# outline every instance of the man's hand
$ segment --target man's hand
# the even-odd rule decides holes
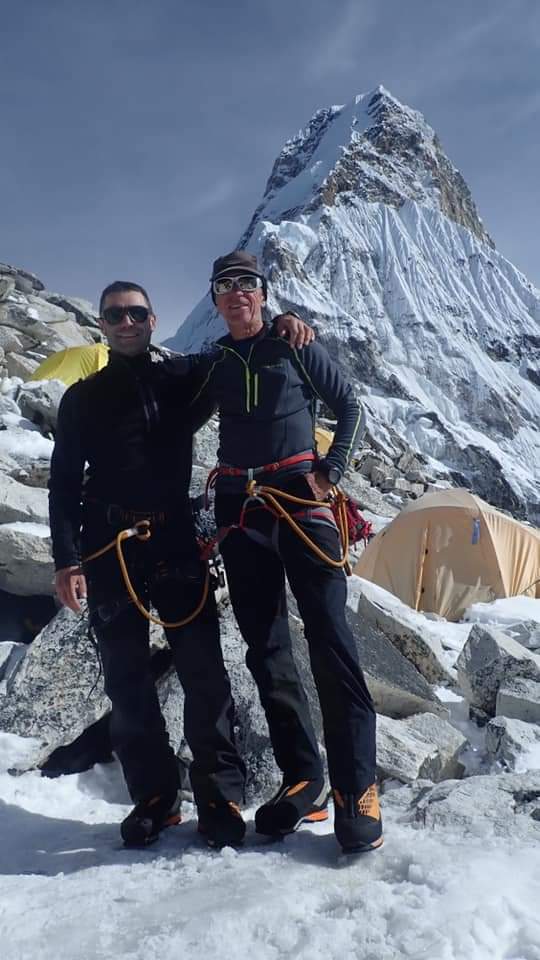
[[[316,500],[320,501],[324,500],[331,489],[332,485],[324,474],[317,471],[315,471],[304,475],[306,480],[309,485]]]
[[[277,332],[280,337],[287,337],[292,348],[300,348],[306,346],[315,339],[315,333],[314,329],[300,318],[293,314],[286,313],[276,317],[274,321],[276,324]]]
[[[55,588],[57,596],[61,604],[67,607],[76,613],[81,612],[81,606],[78,599],[87,598],[87,593],[86,580],[83,574],[80,566],[72,566],[58,570],[55,575]]]

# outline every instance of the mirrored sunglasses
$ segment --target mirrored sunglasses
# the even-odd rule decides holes
[[[142,305],[128,306],[119,305],[121,306],[109,306],[103,310],[103,318],[108,324],[113,326],[121,323],[124,316],[128,315],[134,323],[143,324],[147,321],[150,315],[150,311],[147,307]]]
[[[240,275],[242,276],[228,277],[224,276],[214,280],[212,283],[212,288],[215,295],[220,295],[228,293],[235,287],[243,292],[252,292],[261,287],[263,282],[261,277],[254,275]]]

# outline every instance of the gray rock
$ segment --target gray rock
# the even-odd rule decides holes
[[[533,844],[540,843],[540,771],[532,771],[525,774],[502,774],[495,776],[476,776],[461,780],[450,780],[423,791],[419,799],[414,801],[407,818],[419,826],[433,830],[448,829],[459,832],[461,836],[474,835],[478,836],[493,835],[514,840],[526,840]]]
[[[400,718],[423,712],[430,712],[446,718],[449,713],[426,681],[410,662],[401,655],[381,631],[361,619],[354,611],[346,607],[346,617],[355,639],[364,675],[377,712],[395,718]],[[294,653],[314,716],[320,720],[318,700],[310,668],[308,651],[301,620],[293,597],[289,593],[288,600]]]
[[[4,474],[15,477],[22,471],[17,461],[4,452],[0,452],[0,474]]]
[[[363,590],[359,590],[357,610],[359,617],[379,630],[387,637],[400,654],[410,661],[428,682],[434,684],[441,683],[451,687],[455,686],[455,681],[446,664],[441,643],[436,637],[422,634],[407,622],[406,617],[399,619],[399,608],[393,607],[391,612],[386,610]]]
[[[19,377],[24,380],[29,379],[33,374],[39,365],[39,361],[27,356],[13,352],[7,355],[6,360],[6,368],[9,377]]]
[[[22,522],[13,526],[5,524],[0,524],[0,589],[19,595],[31,596],[36,595],[53,595],[54,566],[51,551],[51,543],[49,537],[36,535],[31,524],[29,528]]]
[[[491,758],[508,770],[523,772],[530,761],[532,767],[540,768],[540,725],[500,716],[496,716],[487,723],[486,730],[486,748]],[[535,748],[538,752],[538,758],[536,762],[527,760],[527,752]]]
[[[474,624],[457,662],[458,682],[466,698],[472,706],[481,710],[490,716],[495,716],[497,692],[502,682],[515,677],[540,681],[540,656],[531,652],[501,631],[491,627]]]
[[[0,474],[0,524],[11,523],[17,521],[27,521],[48,524],[48,493],[44,490],[30,487],[18,482],[7,475]]]
[[[462,777],[464,768],[458,758],[460,752],[467,742],[465,737],[446,721],[433,714],[424,713],[401,720],[396,720],[379,715],[377,722],[377,762],[378,774],[381,779],[394,778],[408,784],[422,777],[436,782],[449,778]]]
[[[89,344],[94,344],[95,340],[89,328],[80,326],[75,320],[72,314],[37,296],[28,296],[22,303],[4,303],[0,315],[0,321],[31,338],[33,342],[33,350],[37,344],[44,357],[67,347]]]
[[[390,519],[398,513],[398,508],[391,504],[387,500],[377,488],[371,485],[367,479],[359,473],[350,469],[346,471],[342,484],[342,486],[346,493],[358,501],[362,510],[368,510],[380,516],[389,518]]]
[[[15,280],[12,278],[3,276],[0,280],[0,301],[8,299],[15,289],[16,287]]]
[[[517,677],[503,682],[498,689],[496,701],[496,714],[530,723],[540,724],[540,682]]]
[[[94,648],[88,637],[86,618],[74,614],[64,607],[34,640],[8,688],[6,696],[0,700],[0,730],[28,737],[36,737],[46,745],[69,743],[89,725],[100,718],[109,708],[109,703],[103,692],[102,682],[98,680],[98,665]]]
[[[0,694],[7,693],[7,687],[18,665],[24,656],[28,649],[25,644],[8,641],[0,642]]]
[[[16,464],[16,469],[13,474],[14,479],[16,479],[22,484],[26,486],[47,489],[48,481],[50,474],[50,460],[46,459],[37,459],[27,463],[26,469]]]
[[[2,325],[2,308],[0,303],[0,344],[6,355],[12,352],[23,354],[26,349],[30,349],[37,344],[36,340],[28,337],[16,330],[8,326]]]
[[[63,395],[67,386],[59,380],[44,380],[26,383],[20,389],[17,400],[22,415],[38,425],[43,432],[49,432],[56,428],[58,409]]]
[[[44,285],[38,277],[32,273],[21,268],[0,262],[0,275],[12,278],[18,290],[19,289],[28,289],[31,291],[39,291],[43,289]],[[27,283],[22,284],[22,280]]]
[[[528,649],[536,652],[540,651],[540,622],[531,620],[529,621],[520,621],[505,625],[505,632],[510,636]]]
[[[194,442],[193,463],[209,471],[216,465],[217,459],[217,452],[219,440],[219,430],[217,416],[210,420],[196,433]]]
[[[16,416],[20,416],[20,410],[15,400],[11,397],[0,394],[0,416],[4,416],[6,414],[11,414]]]
[[[44,300],[61,308],[65,311],[74,315],[78,325],[99,328],[98,321],[98,313],[91,302],[80,298],[66,296],[44,290],[39,294]]]

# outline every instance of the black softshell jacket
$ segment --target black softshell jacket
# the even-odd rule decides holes
[[[81,500],[83,496],[129,509],[150,511],[177,508],[181,501],[187,501],[191,475],[193,423],[188,405],[200,383],[196,373],[196,357],[166,356],[152,346],[145,354],[132,358],[111,353],[108,365],[96,374],[69,387],[61,400],[49,485],[50,526],[56,569],[78,564],[78,541],[82,518]]]
[[[350,385],[344,379],[337,365],[317,341],[299,350],[291,348],[287,341],[275,335],[271,327],[265,326],[257,336],[243,340],[235,340],[229,335],[221,339],[210,353],[199,359],[198,372],[202,384],[194,402],[194,416],[202,420],[217,406],[220,413],[220,436],[219,459],[221,463],[241,468],[257,467],[278,461],[302,452],[315,450],[314,430],[317,399],[323,401],[337,416],[337,424],[334,440],[324,460],[326,465],[334,467],[343,473],[352,453],[361,418],[360,408]]]

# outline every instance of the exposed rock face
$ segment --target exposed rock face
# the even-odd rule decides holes
[[[0,525],[16,521],[31,521],[48,525],[48,496],[45,490],[29,487],[7,476],[0,473]]]
[[[403,615],[400,619],[398,603],[393,613],[387,611],[364,591],[360,590],[358,597],[358,613],[360,618],[379,629],[408,661],[413,664],[428,682],[434,684],[438,683],[453,686],[455,681],[446,663],[442,646],[438,638],[426,636],[412,626],[406,615],[408,608],[402,605]]]
[[[379,715],[377,723],[377,765],[379,778],[383,779],[391,777],[406,783],[425,778],[435,782],[451,778],[462,777],[463,767],[458,758],[461,750],[466,742],[466,738],[447,722],[441,718],[429,713],[422,713],[400,721]]]
[[[513,679],[505,679],[498,688],[496,703],[496,714],[526,722],[540,725],[540,682],[533,680],[518,677]]]
[[[438,784],[424,792],[414,805],[409,815],[410,819],[426,829],[443,829],[449,827],[457,829],[464,835],[484,835],[488,832],[497,836],[518,839],[527,839],[533,844],[540,843],[540,771],[533,771],[526,774],[502,774],[498,776],[478,776],[459,781],[452,780]]]
[[[85,301],[60,296],[46,291],[43,283],[31,273],[5,264],[0,264],[0,364],[0,375],[17,376],[24,380],[29,378],[42,360],[52,353],[68,347],[93,343],[101,337],[96,317],[90,304]]]
[[[520,772],[522,765],[528,763],[527,754],[531,751],[536,750],[540,756],[540,725],[536,723],[530,723],[515,719],[510,719],[505,716],[497,716],[488,722],[486,729],[486,747],[489,753],[499,766],[506,770]]]
[[[512,678],[522,678],[540,682],[540,656],[534,654],[499,630],[475,624],[472,629],[457,662],[458,681],[469,703],[489,716],[495,716],[497,692],[502,683]]]
[[[270,281],[270,311],[292,308],[317,321],[319,335],[360,390],[367,417],[366,446],[376,451],[375,442],[391,452],[391,463],[369,479],[383,490],[392,488],[399,454],[412,451],[420,461],[406,482],[419,485],[442,479],[470,488],[491,503],[536,523],[540,517],[540,480],[532,465],[540,461],[540,442],[537,425],[540,415],[540,293],[494,249],[462,176],[445,155],[436,135],[421,116],[380,88],[345,105],[319,111],[304,130],[286,144],[275,164],[262,200],[239,243],[258,254]],[[224,332],[209,297],[204,298],[168,345],[190,351]],[[396,489],[406,496],[417,496],[421,490],[398,483]]]
[[[13,524],[0,524],[0,589],[16,594],[25,596],[53,594],[54,565],[52,559],[50,541],[48,537],[48,527],[31,523],[17,522]]]

